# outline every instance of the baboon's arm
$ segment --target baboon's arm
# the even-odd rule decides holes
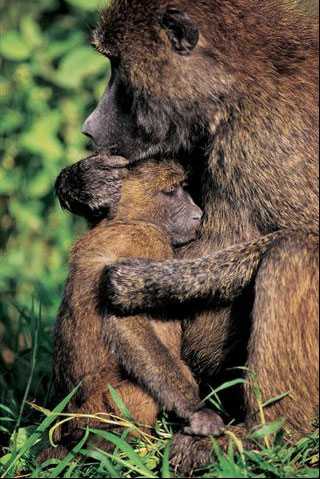
[[[239,244],[217,252],[212,255],[190,260],[174,260],[159,262],[150,262],[140,259],[126,261],[114,264],[106,268],[102,276],[101,287],[101,300],[105,299],[116,311],[124,314],[149,310],[174,305],[193,303],[200,299],[202,307],[214,304],[228,303],[238,296],[253,279],[264,255],[277,241],[293,233],[288,230],[276,232],[253,241]]]
[[[151,395],[163,406],[169,411],[173,410],[181,417],[187,419],[199,408],[200,404],[198,389],[195,382],[186,378],[182,363],[162,342],[157,336],[146,316],[132,316],[119,319],[114,316],[105,316],[104,321],[105,338],[108,346],[126,371],[137,380],[139,384],[146,388]]]
[[[106,341],[110,349],[127,372],[132,377],[163,407],[168,411],[173,411],[187,423],[186,431],[200,436],[213,435],[219,436],[225,428],[222,419],[214,411],[204,408],[199,396],[198,387],[189,369],[177,355],[177,351],[170,351],[157,335],[150,322],[146,316],[132,316],[123,318],[107,315],[104,319],[104,328]],[[171,330],[171,335],[180,334],[176,331]]]

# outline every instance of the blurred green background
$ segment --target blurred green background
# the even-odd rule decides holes
[[[53,192],[55,178],[63,167],[77,161],[85,155],[86,139],[80,132],[81,124],[93,107],[104,89],[109,72],[107,60],[96,54],[89,44],[90,33],[96,22],[99,7],[105,5],[107,0],[0,0],[0,402],[18,411],[23,397],[35,398],[44,404],[49,393],[51,364],[52,326],[59,304],[67,271],[68,252],[72,243],[85,227],[81,220],[61,211]],[[318,9],[317,0],[298,0],[306,7]]]
[[[43,361],[43,375],[49,374],[50,367],[51,327],[56,314],[66,276],[68,251],[75,238],[84,228],[83,221],[61,211],[53,192],[55,178],[63,167],[77,161],[85,155],[86,140],[80,131],[83,120],[93,107],[105,87],[108,73],[108,64],[106,59],[96,54],[89,42],[90,33],[96,22],[98,9],[105,4],[105,0],[89,0],[0,0],[0,401],[8,401],[8,395],[19,399],[24,390],[29,367],[34,316],[39,318],[39,303],[42,309],[41,336],[40,347],[46,348],[48,360]]]

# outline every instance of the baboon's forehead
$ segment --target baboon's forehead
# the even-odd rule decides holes
[[[94,33],[93,41],[98,50],[108,56],[113,57],[119,56],[125,51],[132,50],[133,47],[137,48],[139,45],[132,42],[139,42],[139,39],[143,39],[146,48],[150,43],[159,41],[157,35],[160,29],[160,22],[159,24],[161,6],[159,0],[113,0],[110,5],[101,12],[99,23]]]
[[[186,178],[186,174],[183,168],[177,163],[173,161],[161,161],[157,162],[151,161],[146,162],[136,166],[135,167],[132,172],[132,176],[135,177],[144,184],[149,187],[153,190],[160,190],[165,187],[168,187],[182,183]]]

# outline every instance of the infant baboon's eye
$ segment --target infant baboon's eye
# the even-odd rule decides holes
[[[168,196],[174,196],[176,194],[178,187],[177,185],[173,185],[169,187],[162,191],[162,193]]]

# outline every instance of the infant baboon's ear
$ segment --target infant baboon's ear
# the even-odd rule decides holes
[[[186,13],[181,11],[173,6],[169,6],[162,12],[160,20],[161,26],[165,29],[174,50],[181,55],[189,55],[196,46],[199,40],[199,30],[197,26]]]

